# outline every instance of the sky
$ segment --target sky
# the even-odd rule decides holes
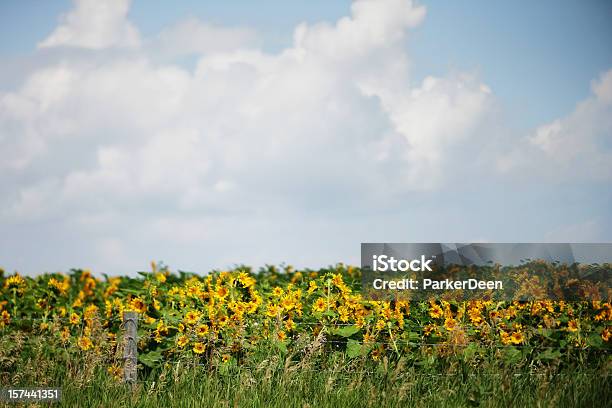
[[[129,274],[145,269],[151,260],[161,260],[175,269],[203,272],[243,264],[258,266],[283,263],[314,268],[341,262],[358,263],[360,242],[612,242],[612,8],[608,1],[466,2],[391,0],[322,1],[204,1],[118,0],[5,1],[0,3],[0,204],[0,267],[29,274],[89,267],[96,273]]]

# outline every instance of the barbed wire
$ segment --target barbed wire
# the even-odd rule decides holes
[[[268,370],[277,371],[295,371],[335,373],[343,372],[357,374],[381,374],[380,370],[373,371],[359,370],[353,365],[347,365],[342,368],[336,366],[332,367],[322,367],[304,366],[305,361],[291,361],[295,364],[288,365],[279,361],[279,365],[269,364],[267,359],[256,365],[238,363],[230,368],[240,370],[247,370],[264,371]],[[200,362],[199,358],[187,358],[175,356],[171,358],[163,358],[156,361],[162,365],[178,365],[183,362],[186,367],[194,366],[210,368],[218,370],[219,366],[211,361],[207,363]],[[458,372],[448,373],[419,373],[420,367],[415,365],[408,365],[403,368],[409,373],[418,375],[443,376],[450,376],[463,375],[478,376],[475,374],[471,374]],[[551,375],[548,373],[512,373],[518,375]],[[483,372],[488,375],[504,375],[507,373],[493,373]],[[612,372],[606,369],[605,376],[612,376]],[[389,371],[393,371],[397,370],[397,366],[393,366]],[[603,373],[599,373],[595,375],[602,375]]]
[[[331,328],[344,327],[355,327],[360,329],[366,327],[371,327],[375,323],[369,323],[361,327],[356,325],[356,323],[316,322],[306,322],[292,321],[297,326],[305,326]],[[72,322],[70,317],[17,317],[10,316],[9,322],[42,322],[49,323],[58,321],[61,322]],[[481,330],[490,329],[505,329],[517,322],[508,322],[506,328],[499,324],[495,325],[480,325],[466,324],[458,322],[458,328]],[[79,320],[73,325],[83,324],[87,321],[102,322],[123,322],[125,318],[119,317],[114,317],[108,318],[96,316],[92,317],[79,317]],[[412,320],[400,331],[410,331],[407,329],[422,329],[430,327],[437,328],[445,327],[443,323],[416,324]],[[553,328],[524,326],[521,330],[528,330],[538,332],[554,331],[571,332],[567,327],[551,327]],[[239,329],[249,327],[261,328],[267,325],[257,322],[249,322],[245,321],[237,325],[229,325],[222,327],[229,329]],[[272,323],[267,326],[283,326],[287,321],[284,320]],[[211,321],[201,321],[189,326],[206,325]],[[579,329],[572,332],[590,333],[597,330],[587,330]],[[154,323],[163,322],[168,320],[160,319],[155,319]],[[140,318],[140,324],[148,325],[143,318]],[[387,329],[386,325],[383,329]],[[526,323],[519,323],[523,325]],[[181,321],[180,323],[186,324]]]
[[[347,379],[354,380],[356,376],[378,374],[385,374],[389,372],[369,371],[364,370],[354,371],[332,371],[325,369],[300,369],[299,372],[314,373],[323,373],[334,376],[338,379]],[[408,376],[408,378],[414,377],[440,378],[454,378],[458,377],[463,378],[478,378],[480,375],[465,373],[438,373],[412,372],[413,376]],[[510,377],[514,377],[518,378],[525,377],[554,377],[560,374],[536,373],[480,373],[481,376],[490,377],[499,377],[503,378]],[[606,373],[582,373],[588,377],[607,378],[611,378],[612,374]],[[159,380],[138,380],[132,383],[150,386],[155,383],[163,382]],[[258,367],[240,367],[245,370],[255,371]],[[91,385],[83,385],[86,387],[91,387]],[[337,374],[345,374],[340,376]]]
[[[608,348],[588,346],[586,345],[554,345],[532,344],[527,343],[521,344],[513,344],[472,342],[460,343],[438,342],[410,341],[403,339],[399,339],[394,341],[380,341],[374,340],[370,342],[356,341],[360,347],[373,348],[380,346],[384,346],[388,349],[411,347],[430,348],[464,349],[474,344],[479,350],[508,349],[551,350],[557,350],[564,354],[568,352],[593,351],[606,354],[611,353],[612,349]],[[192,348],[187,344],[202,343],[206,346],[221,349],[232,346],[215,344],[215,342],[205,337],[192,336],[184,335],[189,341],[183,346],[179,346],[174,353],[179,354]],[[321,346],[330,345],[347,346],[350,339],[344,340],[321,339],[312,341],[294,349],[294,351],[302,352],[307,351],[311,348],[313,343],[320,343]],[[143,351],[148,350],[144,347],[138,347],[143,340],[147,341],[159,339],[155,334],[139,334],[134,338],[122,334],[121,339],[125,342],[135,343],[139,351]],[[161,336],[162,342],[167,342],[170,338]],[[246,338],[242,338],[237,340],[249,340]],[[115,339],[114,344],[118,343]]]
[[[281,363],[277,365],[269,364],[265,361],[255,365],[238,363],[230,368],[240,371],[255,371],[260,372],[265,371],[293,373],[294,372],[311,372],[331,374],[345,374],[360,375],[385,374],[389,372],[397,372],[397,366],[392,366],[388,369],[382,370],[366,370],[353,366],[349,365],[342,367],[322,367],[304,366],[302,361],[294,361],[295,364],[289,365]],[[420,367],[413,365],[404,366],[402,373],[419,376],[442,377],[453,377],[457,376],[466,377],[476,377],[483,374],[486,376],[512,376],[516,377],[523,376],[551,376],[551,373],[538,373],[534,372],[520,373],[505,373],[481,371],[479,374],[462,372],[440,373],[421,372]],[[201,367],[218,370],[220,367],[216,364],[199,362],[199,359],[177,358],[164,358],[157,361],[162,365],[171,365],[174,369],[182,363],[187,367]],[[608,370],[604,372],[594,373],[588,373],[594,377],[612,377],[612,373]]]
[[[45,322],[66,321],[70,322],[71,320],[70,316],[60,317],[56,316],[44,317],[14,317],[12,315],[9,319],[12,323],[13,321],[22,322],[29,322],[27,321],[36,322]],[[93,321],[114,322],[119,321],[123,321],[124,319],[120,317],[114,317],[108,318],[96,316],[92,317],[87,317],[79,316],[79,323],[89,320]]]

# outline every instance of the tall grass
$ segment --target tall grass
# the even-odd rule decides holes
[[[611,361],[607,354],[591,360],[589,366],[580,364],[580,357],[536,364],[526,359],[509,363],[501,358],[499,350],[493,350],[477,359],[466,359],[460,355],[429,359],[417,351],[374,362],[368,359],[349,359],[341,352],[312,353],[307,359],[295,360],[291,354],[282,355],[269,348],[259,348],[249,360],[239,364],[233,362],[215,368],[200,364],[193,360],[170,361],[158,368],[141,370],[139,381],[133,385],[124,384],[109,374],[103,361],[108,361],[109,356],[86,353],[75,354],[68,349],[59,349],[40,336],[28,337],[15,333],[0,340],[0,386],[54,386],[63,388],[62,407],[236,407],[328,407],[479,406],[602,407],[612,400],[610,373]]]

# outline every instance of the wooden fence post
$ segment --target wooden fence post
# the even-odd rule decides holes
[[[137,336],[138,316],[137,312],[124,312],[123,317],[123,325],[125,333],[124,340],[125,344],[124,345],[124,382],[134,384],[137,380],[137,364],[138,360],[137,349]]]

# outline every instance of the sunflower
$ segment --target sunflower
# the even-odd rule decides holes
[[[365,333],[363,337],[363,343],[366,344],[370,343],[374,343],[375,339],[376,339],[375,336],[372,335],[368,333]]]
[[[281,307],[275,304],[271,303],[267,305],[266,314],[269,317],[276,317],[278,314],[282,309]]]
[[[341,274],[334,274],[331,280],[331,281],[336,287],[340,288],[344,286],[344,284],[343,279]]]
[[[431,324],[427,324],[429,325],[424,326],[424,330],[423,332],[425,336],[430,336],[432,333],[435,334],[435,329],[436,329],[435,325]]]
[[[59,280],[55,278],[51,278],[48,283],[48,286],[54,288],[58,290],[60,294],[65,295],[70,286],[70,283],[68,277],[64,277],[63,281],[60,282]]]
[[[107,368],[107,372],[114,378],[112,379],[118,380],[120,379],[122,374],[123,370],[122,368],[116,365],[113,365]]]
[[[227,296],[228,292],[227,288],[222,286],[221,286],[219,287],[218,287],[214,295],[217,299],[222,300]]]
[[[227,316],[225,315],[223,315],[218,318],[218,326],[220,327],[224,327],[228,324],[229,320]]]
[[[602,339],[607,342],[612,338],[612,330],[609,328],[611,327],[608,327],[604,329],[601,334]]]
[[[578,330],[578,322],[575,320],[570,320],[568,323],[568,331],[573,332],[579,331]]]
[[[326,309],[327,303],[325,299],[323,298],[318,298],[313,305],[313,310],[316,312],[322,312]]]
[[[69,320],[72,325],[76,325],[77,324],[80,322],[80,316],[77,314],[76,313],[72,313],[69,319]]]
[[[504,330],[500,330],[500,335],[502,343],[502,344],[507,345],[511,343],[511,339],[509,334],[505,331]]]
[[[287,312],[295,307],[295,303],[293,299],[288,295],[286,296],[285,296],[281,302],[281,305]]]
[[[7,325],[11,322],[10,321],[11,316],[9,312],[5,310],[4,309],[0,315],[0,322]]]
[[[199,337],[203,337],[207,335],[209,331],[209,327],[206,325],[201,325],[196,328],[196,335]]]
[[[444,324],[445,329],[449,331],[452,331],[456,329],[457,327],[457,323],[455,319],[453,318],[446,318]]]
[[[15,273],[15,275],[8,277],[4,282],[4,288],[7,289],[17,289],[17,292],[22,293],[23,291],[22,287],[26,286],[26,284],[25,280],[17,273]]]
[[[64,327],[60,333],[60,337],[63,342],[67,342],[70,337],[70,332],[68,328],[69,327]]]
[[[349,321],[350,317],[350,311],[348,307],[344,306],[340,306],[338,309],[338,310],[340,321],[345,323]]]
[[[382,351],[378,348],[377,348],[373,350],[372,349],[371,356],[374,361],[378,361],[382,355]]]
[[[177,343],[179,347],[183,347],[187,345],[189,343],[189,339],[187,336],[183,335],[182,335],[178,338]]]
[[[168,333],[168,327],[163,321],[159,321],[157,324],[156,331],[157,332],[161,335],[167,335]]]
[[[286,330],[289,331],[294,331],[296,327],[296,323],[291,319],[288,319],[285,323],[284,325]]]
[[[510,335],[510,342],[513,344],[519,344],[523,342],[524,340],[524,335],[520,332],[515,332]]]
[[[252,287],[256,284],[256,280],[250,276],[245,272],[241,272],[238,277],[238,281],[246,288]]]
[[[88,350],[93,347],[93,343],[89,337],[83,336],[78,339],[77,344],[79,348],[85,351]]]
[[[192,325],[196,324],[200,317],[199,313],[196,311],[191,311],[187,312],[184,318],[185,323],[189,325]]]
[[[201,354],[204,353],[205,349],[205,345],[204,344],[200,342],[196,342],[193,347],[193,351],[197,354]]]
[[[309,282],[309,286],[308,290],[307,290],[309,294],[312,294],[318,287],[318,286],[315,280]]]
[[[135,311],[140,313],[144,313],[147,309],[146,303],[140,297],[136,297],[131,300],[129,305],[131,309]]]
[[[443,313],[443,309],[438,305],[437,304],[432,302],[431,305],[431,307],[429,313],[430,317],[434,318],[438,318],[442,317]]]

